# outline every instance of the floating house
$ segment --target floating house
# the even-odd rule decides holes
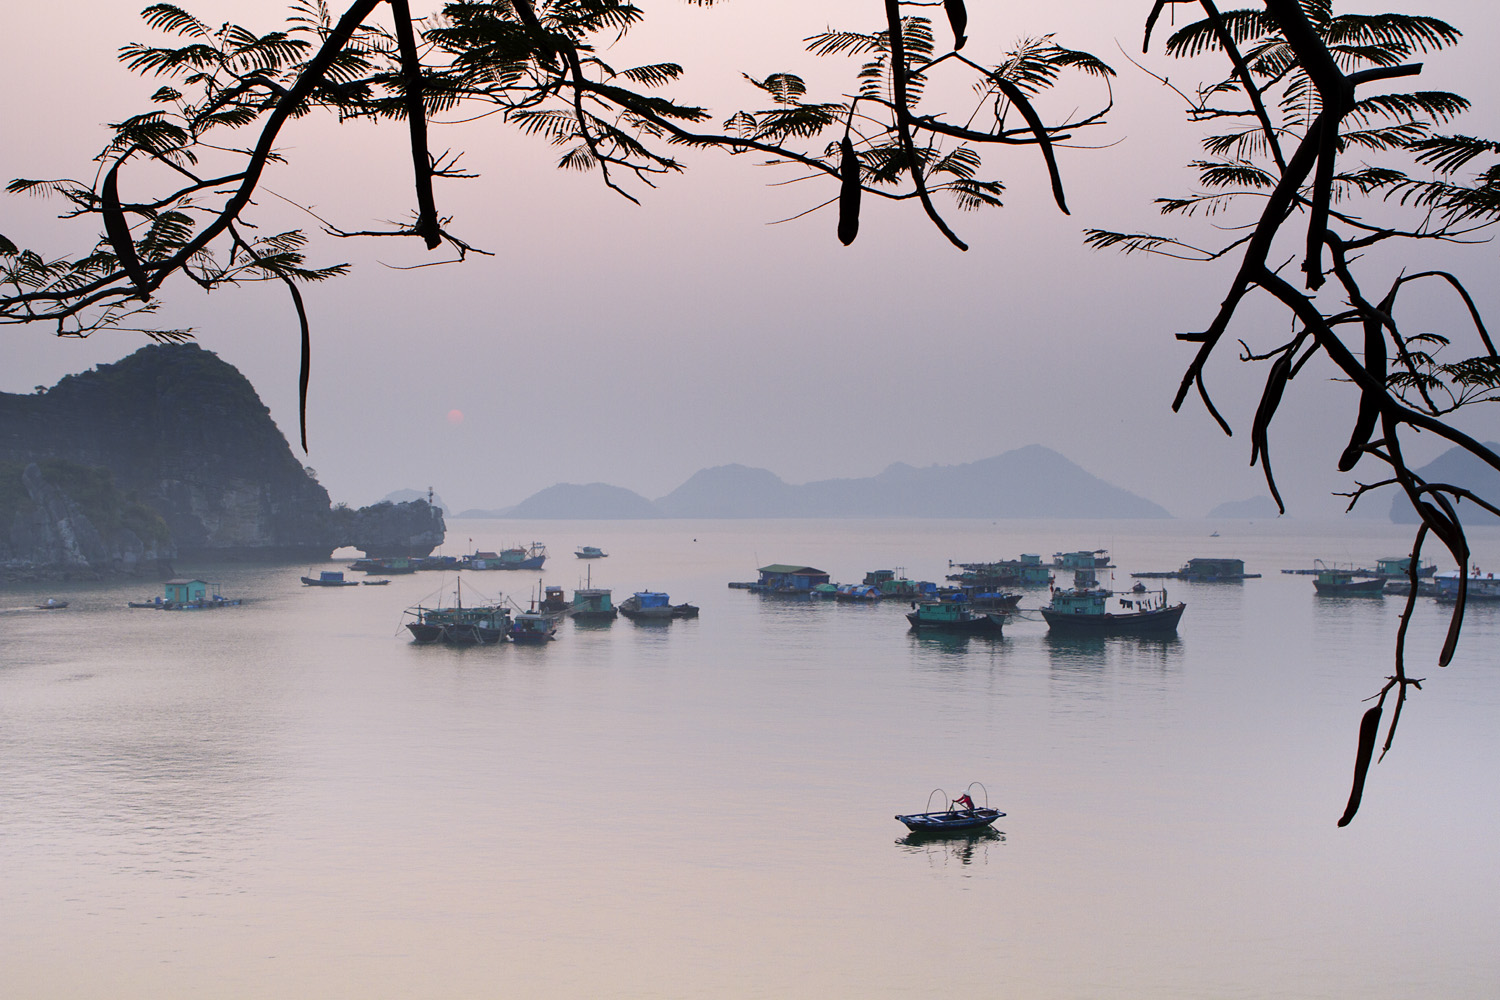
[[[179,605],[203,602],[208,599],[208,584],[204,580],[174,579],[166,582],[164,586],[164,599],[166,603]]]
[[[1177,579],[1201,582],[1228,581],[1235,581],[1260,578],[1260,573],[1245,573],[1243,560],[1228,558],[1193,558],[1176,571],[1170,572],[1132,572],[1130,576],[1138,578]]]
[[[1054,554],[1053,563],[1055,568],[1074,571],[1085,569],[1110,568],[1110,562],[1107,550],[1095,550],[1091,551],[1058,552]]]
[[[1234,580],[1258,577],[1260,574],[1245,574],[1244,560],[1229,558],[1195,558],[1189,560],[1178,573],[1180,579],[1206,581],[1221,580]]]
[[[1377,560],[1377,567],[1374,574],[1387,577],[1409,577],[1409,568],[1411,564],[1410,556],[1381,558]],[[1434,564],[1424,562],[1419,565],[1417,575],[1422,578],[1434,576],[1436,568]]]
[[[814,588],[821,584],[831,583],[829,573],[812,567],[783,564],[772,564],[758,569],[759,579],[752,589],[761,592],[788,594],[802,594],[811,593]]]

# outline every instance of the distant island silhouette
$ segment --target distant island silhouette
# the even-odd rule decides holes
[[[1037,444],[971,463],[920,468],[897,462],[873,477],[823,480],[797,485],[787,483],[768,470],[733,464],[701,470],[666,496],[651,500],[625,488],[604,484],[558,484],[539,491],[515,506],[496,510],[469,509],[455,516],[477,518],[556,519],[922,517],[931,518],[1169,518],[1173,515],[1159,505],[1095,477],[1059,453]]]

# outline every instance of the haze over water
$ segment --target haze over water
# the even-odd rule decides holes
[[[0,961],[7,997],[925,997],[948,991],[1014,998],[1304,997],[1489,998],[1500,979],[1500,861],[1496,860],[1500,607],[1473,606],[1453,666],[1433,666],[1447,617],[1424,598],[1411,626],[1410,672],[1429,679],[1408,705],[1391,754],[1373,768],[1360,816],[1340,831],[1359,717],[1389,669],[1399,599],[1318,599],[1308,578],[1278,572],[1322,560],[1367,564],[1410,548],[1407,529],[1368,523],[886,521],[452,522],[447,553],[541,540],[550,547],[545,583],[659,590],[703,608],[697,621],[564,627],[548,647],[414,647],[401,628],[402,610],[454,581],[434,572],[394,578],[389,587],[301,588],[305,566],[178,566],[250,601],[215,613],[171,614],[124,608],[159,588],[147,583],[0,590]],[[1192,556],[1236,556],[1265,578],[1238,584],[1167,584],[1188,607],[1176,640],[1057,641],[1024,615],[999,640],[913,637],[896,601],[877,608],[770,599],[725,587],[770,562],[809,563],[848,583],[879,567],[940,581],[948,562],[1097,547],[1112,551],[1119,590],[1131,571],[1173,569]],[[934,786],[955,794],[977,779],[1006,816],[990,838],[912,843],[892,814],[921,810]],[[465,573],[464,592],[527,599],[538,573]],[[1475,558],[1487,571],[1500,555],[1500,529],[1473,534]],[[22,610],[47,595],[71,601],[66,612]],[[611,553],[590,565],[571,556],[584,543]]]

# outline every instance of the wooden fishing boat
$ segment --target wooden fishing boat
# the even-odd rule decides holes
[[[1317,593],[1322,595],[1345,596],[1380,596],[1384,591],[1388,580],[1382,575],[1371,576],[1352,569],[1345,569],[1327,566],[1319,561],[1315,561],[1318,571],[1313,583]]]
[[[1166,589],[1142,595],[1133,592],[1131,597],[1118,599],[1118,605],[1126,610],[1113,612],[1108,609],[1108,602],[1115,594],[1102,588],[1076,587],[1052,592],[1052,601],[1039,609],[1051,632],[1063,635],[1104,636],[1127,635],[1174,635],[1185,608],[1185,603],[1168,604]]]
[[[632,620],[657,621],[669,621],[676,618],[697,618],[700,610],[697,606],[687,603],[672,605],[668,595],[662,592],[637,592],[618,605],[619,613]]]
[[[986,613],[974,613],[966,599],[914,603],[914,609],[906,615],[912,631],[926,631],[952,633],[1001,635],[1003,629],[1003,617]]]
[[[988,806],[986,789],[978,782],[973,782],[963,794],[950,800],[942,789],[935,789],[929,796],[928,811],[914,814],[897,814],[894,818],[904,824],[914,833],[963,833],[989,827],[1006,813]],[[976,787],[984,793],[984,805],[976,804],[971,793]],[[946,809],[931,810],[934,795],[948,804]]]
[[[554,639],[557,626],[555,620],[552,616],[536,611],[522,611],[515,615],[508,633],[511,642],[522,643],[540,643]]]
[[[449,607],[427,608],[420,605],[407,609],[405,613],[413,618],[405,626],[417,644],[441,643],[456,646],[493,645],[504,641],[511,628],[510,610],[501,604],[462,606],[461,580],[455,588],[455,604]]]
[[[581,546],[575,553],[576,557],[582,559],[594,559],[607,557],[607,554],[600,548],[592,546]]]
[[[306,576],[300,577],[303,586],[330,587],[358,586],[359,581],[346,580],[343,571],[322,571],[317,578]]]

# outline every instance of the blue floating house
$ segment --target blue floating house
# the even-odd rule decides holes
[[[171,604],[187,604],[206,601],[208,594],[208,585],[205,581],[185,579],[174,579],[166,582],[164,586],[164,601]]]

